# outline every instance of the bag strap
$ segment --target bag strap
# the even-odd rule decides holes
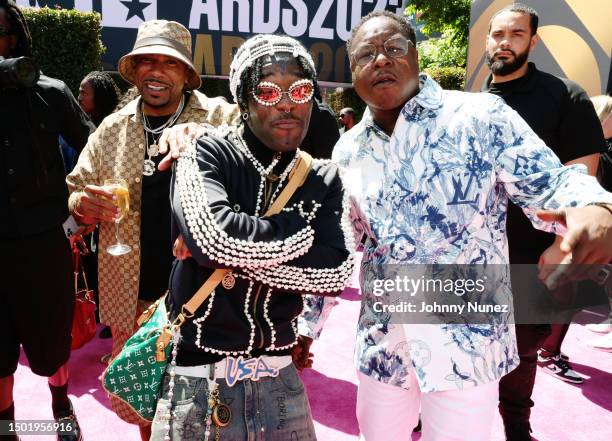
[[[263,216],[269,216],[280,213],[291,197],[300,186],[302,186],[305,181],[313,161],[312,156],[306,152],[300,151],[298,160],[292,169],[288,177],[288,181],[287,185]]]
[[[293,194],[305,181],[312,166],[313,159],[307,152],[299,151],[299,157],[289,175],[287,185],[281,192],[270,208],[266,212],[263,216],[269,216],[280,213]],[[195,312],[208,297],[217,286],[231,271],[231,269],[217,269],[213,273],[199,289],[193,297],[185,304],[181,307],[181,312],[177,317],[174,324],[180,326],[184,323],[186,319],[193,317]]]
[[[83,239],[83,237],[79,234],[75,234],[70,237],[70,241],[73,255],[74,263],[74,291],[76,296],[79,292],[78,283],[78,278],[81,274],[84,285],[86,292],[89,292],[89,288],[86,274],[85,270],[82,264],[81,256],[89,254],[89,250]]]

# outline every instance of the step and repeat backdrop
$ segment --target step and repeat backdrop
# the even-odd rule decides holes
[[[310,50],[316,62],[320,80],[324,82],[344,84],[350,83],[350,73],[345,46],[345,41],[349,38],[351,28],[356,25],[362,16],[374,10],[385,9],[401,15],[405,7],[406,0],[151,0],[16,0],[19,6],[72,8],[84,11],[96,11],[102,14],[102,38],[107,50],[102,59],[107,69],[114,69],[119,58],[132,49],[138,26],[145,20],[164,19],[177,21],[185,25],[192,33],[195,66],[203,76],[227,76],[233,53],[247,37],[261,33],[281,33],[297,38]]]

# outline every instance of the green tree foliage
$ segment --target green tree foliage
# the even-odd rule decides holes
[[[428,73],[446,89],[463,89],[467,59],[467,53],[471,4],[471,0],[412,0],[404,13],[416,16],[417,22],[423,25],[420,31],[431,38],[418,43],[419,61],[420,69]]]
[[[83,77],[92,70],[99,70],[101,66],[101,56],[105,50],[101,40],[100,14],[83,12],[74,9],[22,8],[23,13],[32,36],[34,57],[44,74],[64,81],[74,93],[78,94],[79,85]]]
[[[467,45],[459,44],[453,41],[452,32],[446,30],[441,37],[431,38],[417,44],[419,56],[419,65],[422,70],[428,67],[465,67],[467,58]]]
[[[415,14],[419,22],[424,22],[424,27],[420,30],[427,35],[431,35],[448,31],[455,43],[462,45],[467,45],[468,40],[471,6],[471,0],[411,0],[409,5],[406,10],[406,14]]]
[[[465,76],[466,73],[465,68],[457,67],[427,67],[424,71],[434,79],[443,89],[450,90],[464,90]]]

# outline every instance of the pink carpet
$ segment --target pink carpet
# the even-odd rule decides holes
[[[588,378],[583,385],[569,385],[539,371],[534,395],[535,407],[532,418],[535,438],[539,441],[611,441],[612,434],[612,354],[593,351],[584,346],[584,341],[594,336],[581,325],[577,324],[572,326],[564,344],[564,351],[570,356],[575,370]],[[348,288],[339,300],[339,304],[333,311],[320,340],[314,343],[315,360],[313,369],[303,374],[308,392],[319,441],[353,441],[357,439],[358,430],[354,410],[357,387],[352,358],[357,317],[359,310],[359,294],[356,288]],[[98,380],[103,368],[98,358],[110,349],[110,341],[96,339],[74,353],[71,362],[71,376],[70,393],[87,441],[139,441],[138,429],[119,420],[109,408],[109,402]],[[17,419],[51,419],[50,398],[45,379],[33,375],[27,367],[27,362],[23,356],[16,376],[15,395]],[[497,417],[491,441],[504,440],[501,422]],[[29,436],[22,439],[36,441],[53,440],[48,436]],[[412,440],[419,440],[418,434]]]

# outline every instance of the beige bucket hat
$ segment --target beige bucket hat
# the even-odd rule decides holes
[[[155,54],[173,57],[181,61],[189,68],[186,88],[190,90],[198,89],[201,85],[201,79],[194,67],[192,59],[192,40],[188,29],[178,22],[163,20],[152,20],[144,22],[139,26],[138,31],[137,38],[132,51],[120,59],[118,65],[118,70],[121,76],[131,84],[135,84],[135,71],[133,57],[144,54]]]

